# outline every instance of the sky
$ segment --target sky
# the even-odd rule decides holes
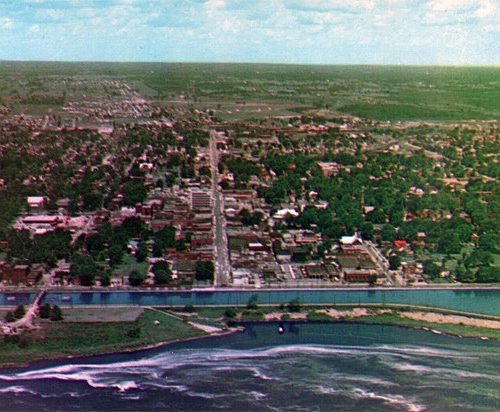
[[[274,62],[308,64],[451,64],[500,65],[500,0],[0,0],[0,60],[119,61],[200,62]]]

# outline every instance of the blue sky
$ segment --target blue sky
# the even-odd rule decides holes
[[[0,60],[81,60],[104,61],[219,61],[339,64],[500,64],[500,2],[496,0],[0,0]]]

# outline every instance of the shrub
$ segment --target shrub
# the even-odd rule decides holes
[[[184,312],[191,313],[195,312],[195,307],[192,305],[186,305],[184,308]]]
[[[141,333],[141,329],[140,327],[136,327],[126,332],[127,337],[132,338],[136,338],[140,337]]]
[[[291,312],[300,312],[302,307],[299,298],[296,298],[289,302],[288,307],[288,311]]]
[[[50,320],[53,321],[59,321],[63,320],[62,310],[61,310],[59,306],[55,305],[54,305],[51,310],[50,313]]]
[[[236,310],[232,308],[229,308],[225,310],[224,315],[226,319],[232,319],[236,318],[237,312]]]

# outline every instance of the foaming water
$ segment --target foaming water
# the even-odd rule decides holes
[[[336,324],[289,325],[285,335],[277,335],[274,325],[251,325],[244,334],[168,347],[131,355],[120,355],[53,363],[49,365],[0,373],[0,404],[7,410],[128,410],[309,410],[313,409],[330,410],[334,404],[336,410],[401,410],[413,412],[428,410],[499,410],[497,390],[500,364],[500,347],[499,343],[466,340],[399,328]],[[322,337],[314,341],[315,332]]]

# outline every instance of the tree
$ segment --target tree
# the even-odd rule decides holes
[[[162,257],[164,252],[165,248],[163,241],[160,239],[155,239],[153,246],[153,257]]]
[[[51,305],[47,303],[40,307],[40,318],[44,319],[48,319],[50,317],[51,309]]]
[[[114,266],[121,263],[123,261],[123,257],[124,253],[123,248],[118,244],[115,244],[111,245],[108,251],[109,261],[110,266]]]
[[[455,270],[455,276],[457,281],[465,283],[470,283],[475,281],[475,277],[471,270],[467,270],[464,266],[463,264],[458,264]]]
[[[397,239],[397,235],[396,230],[393,225],[387,224],[382,228],[381,235],[381,237],[383,241],[393,242]]]
[[[148,234],[144,224],[140,218],[136,217],[130,217],[125,219],[121,227],[126,233],[127,238],[136,237],[142,237]]]
[[[397,255],[394,255],[389,257],[389,262],[391,271],[392,270],[398,270],[401,265],[401,257]]]
[[[185,312],[189,313],[193,313],[197,310],[196,309],[193,305],[188,304],[187,306],[186,304],[183,310]]]
[[[367,240],[371,240],[373,239],[374,227],[372,223],[370,222],[366,222],[362,224],[361,229],[361,235],[363,239]]]
[[[237,311],[233,308],[227,308],[224,313],[224,317],[227,319],[235,319],[237,315]]]
[[[474,249],[464,260],[465,267],[468,269],[475,268],[481,266],[486,266],[490,265],[493,261],[493,256],[487,251],[480,249]]]
[[[154,279],[156,284],[166,284],[171,282],[172,278],[172,272],[168,263],[166,262],[157,262],[153,265],[152,270],[153,274],[154,272]]]
[[[59,321],[63,320],[63,316],[62,311],[59,306],[55,305],[51,308],[50,319],[52,321]]]
[[[73,260],[70,271],[71,278],[78,278],[81,285],[84,286],[91,286],[95,283],[96,272],[98,271],[98,267],[91,255],[77,255]]]
[[[140,242],[139,242],[135,257],[137,262],[139,262],[140,263],[145,261],[148,255],[148,247],[146,243],[147,242],[142,241]]]
[[[258,307],[258,296],[259,295],[253,294],[248,301],[247,305],[247,309],[256,310]]]
[[[142,203],[146,199],[147,191],[144,186],[144,183],[140,181],[129,181],[123,191],[124,198],[123,202],[125,206],[134,206],[138,203]]]
[[[301,306],[300,300],[299,298],[295,298],[288,303],[288,311],[291,312],[300,312],[301,310],[302,304]]]
[[[176,239],[176,229],[173,227],[166,227],[153,234],[155,242],[161,242],[160,245],[164,248],[168,248],[175,247]]]
[[[143,284],[146,278],[146,276],[138,271],[136,270],[132,270],[129,275],[129,284],[134,287],[135,287],[139,286]]]
[[[460,253],[461,248],[460,239],[458,233],[454,232],[447,231],[442,233],[439,239],[438,244],[438,251],[445,254],[453,254]]]
[[[200,262],[196,262],[195,271],[195,276],[196,280],[201,281],[206,281],[213,282],[214,278],[214,274],[215,268],[213,262],[211,261],[205,262],[207,261],[198,261]]]
[[[433,277],[434,277],[438,276],[441,272],[441,267],[434,262],[429,260],[425,264],[424,272],[429,275]]]
[[[479,242],[479,246],[480,248],[492,253],[499,253],[500,251],[500,236],[498,233],[494,232],[486,232],[480,236]]]
[[[376,224],[384,224],[386,221],[386,217],[384,213],[381,209],[376,209],[376,210],[368,215],[367,218],[369,220]]]
[[[139,338],[141,335],[141,329],[138,325],[138,327],[136,327],[127,331],[126,335],[130,338]]]
[[[155,284],[166,284],[171,282],[172,278],[172,272],[168,269],[169,270],[159,269],[161,270],[157,270],[154,274],[154,280]]]
[[[26,313],[26,311],[23,305],[18,305],[14,311],[14,317],[17,319],[21,319]]]
[[[10,311],[6,313],[5,318],[5,322],[10,323],[14,322],[16,319],[13,312],[11,311]]]
[[[478,271],[476,277],[476,281],[480,283],[493,283],[500,282],[500,271],[498,267],[488,266],[481,266]]]
[[[31,244],[30,234],[28,230],[16,231],[18,230],[11,230],[8,234],[9,244],[10,248],[9,253],[9,257],[26,258]]]
[[[100,282],[101,286],[106,287],[110,286],[111,284],[111,279],[112,277],[111,273],[107,272],[102,274],[99,280],[100,280]]]

